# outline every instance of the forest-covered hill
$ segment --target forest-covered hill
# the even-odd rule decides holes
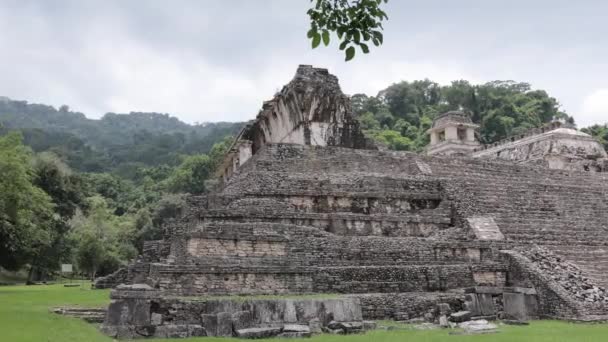
[[[100,120],[89,119],[82,113],[70,111],[66,105],[56,109],[51,106],[39,104],[30,104],[25,101],[16,101],[0,97],[0,123],[3,127],[1,134],[11,130],[20,130],[24,137],[24,143],[37,152],[50,151],[56,154],[75,170],[90,172],[103,172],[114,171],[129,178],[139,166],[155,166],[163,164],[175,165],[179,163],[179,156],[204,153],[208,152],[214,143],[226,136],[236,134],[243,124],[222,122],[191,125],[167,114],[134,112],[127,114],[106,113]]]

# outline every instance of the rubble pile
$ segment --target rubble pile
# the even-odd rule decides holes
[[[518,248],[517,251],[532,261],[546,274],[553,280],[575,297],[579,301],[594,303],[608,303],[608,291],[604,288],[595,284],[592,280],[586,277],[580,268],[548,250],[538,245],[533,248]]]

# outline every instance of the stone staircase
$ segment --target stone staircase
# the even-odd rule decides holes
[[[569,260],[576,263],[588,276],[604,286],[608,285],[608,181],[607,175],[542,169],[506,164],[492,164],[485,162],[464,160],[457,162],[459,167],[447,167],[437,161],[428,162],[433,166],[433,174],[444,178],[445,182],[456,183],[453,187],[469,194],[468,199],[473,199],[474,203],[461,203],[457,204],[471,209],[465,215],[477,213],[492,217],[508,241],[526,244],[533,243],[545,246]]]

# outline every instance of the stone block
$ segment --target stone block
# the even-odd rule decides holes
[[[200,337],[207,336],[206,333],[205,329],[200,325],[188,325],[188,329],[189,337]]]
[[[461,328],[467,333],[472,334],[485,333],[489,333],[496,332],[497,327],[494,323],[490,323],[486,320],[474,320],[476,321],[471,321],[460,323],[459,326]]]
[[[343,333],[348,334],[357,333],[362,332],[363,328],[363,323],[361,322],[341,322],[331,321],[327,326],[328,329],[333,330],[342,330]]]
[[[276,336],[281,333],[281,327],[267,327],[265,328],[255,328],[241,329],[236,331],[237,337],[249,339],[254,339],[267,338]]]
[[[205,330],[206,330],[207,334],[207,336],[219,336],[217,335],[218,327],[218,316],[214,314],[202,314],[201,317],[202,325]]]
[[[465,299],[464,306],[465,310],[470,312],[472,317],[473,316],[479,316],[482,314],[481,311],[480,306],[477,295],[475,294],[471,294],[471,293],[465,295]]]
[[[467,311],[461,311],[453,313],[450,316],[450,321],[455,322],[464,322],[470,320],[471,316],[471,312]]]
[[[314,318],[309,321],[309,327],[311,332],[314,333],[322,333],[322,325],[319,319],[318,318]]]
[[[310,333],[310,327],[306,325],[292,324],[285,324],[283,327],[283,332],[308,333]]]
[[[448,328],[449,326],[448,320],[447,317],[448,316],[442,315],[439,318],[439,325],[443,328]]]
[[[189,330],[187,325],[175,325],[171,324],[171,325],[158,326],[155,331],[154,336],[160,338],[185,338],[189,337]]]
[[[477,294],[477,296],[479,307],[481,314],[481,315],[486,316],[495,315],[496,313],[494,300],[491,294],[485,293],[481,293],[483,294]]]
[[[251,312],[249,311],[239,311],[232,314],[232,321],[233,329],[234,331],[244,329],[250,328],[254,326],[253,318]]]
[[[504,240],[504,236],[497,225],[492,217],[468,217],[467,220],[476,238],[480,240]]]
[[[221,312],[217,314],[217,332],[216,336],[221,337],[229,337],[233,336],[233,332],[232,327],[233,326],[232,319],[232,314],[228,312]]]
[[[162,323],[162,314],[156,313],[152,313],[151,316],[151,324],[154,325],[161,325]]]
[[[528,295],[521,293],[509,293],[507,292],[503,294],[504,309],[505,315],[507,319],[512,319],[516,320],[525,321],[538,316],[538,308],[536,296],[532,295]]]

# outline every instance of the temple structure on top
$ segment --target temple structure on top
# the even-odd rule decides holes
[[[473,123],[470,116],[460,111],[450,111],[436,117],[431,128],[427,132],[430,136],[430,143],[427,149],[427,155],[469,155],[480,146],[475,134],[476,130],[480,126]]]
[[[251,122],[240,132],[217,172],[217,176],[224,181],[228,180],[237,168],[242,165],[262,147],[266,144],[277,143],[285,143],[320,146],[334,146],[361,149],[377,149],[371,140],[366,138],[360,130],[358,121],[354,119],[349,97],[342,93],[336,76],[330,74],[326,69],[313,67],[309,65],[300,65],[293,79],[271,100],[264,102],[263,106],[256,119]]]
[[[576,129],[571,125],[556,121],[550,123],[544,126],[532,129],[520,135],[512,136],[492,144],[482,146],[478,141],[476,131],[480,127],[473,123],[469,115],[461,111],[450,111],[436,117],[431,128],[427,132],[430,136],[430,143],[426,149],[426,155],[443,156],[457,156],[484,159],[494,159],[524,164],[538,165],[553,169],[572,170],[599,172],[608,171],[608,157],[602,145],[591,136]]]

